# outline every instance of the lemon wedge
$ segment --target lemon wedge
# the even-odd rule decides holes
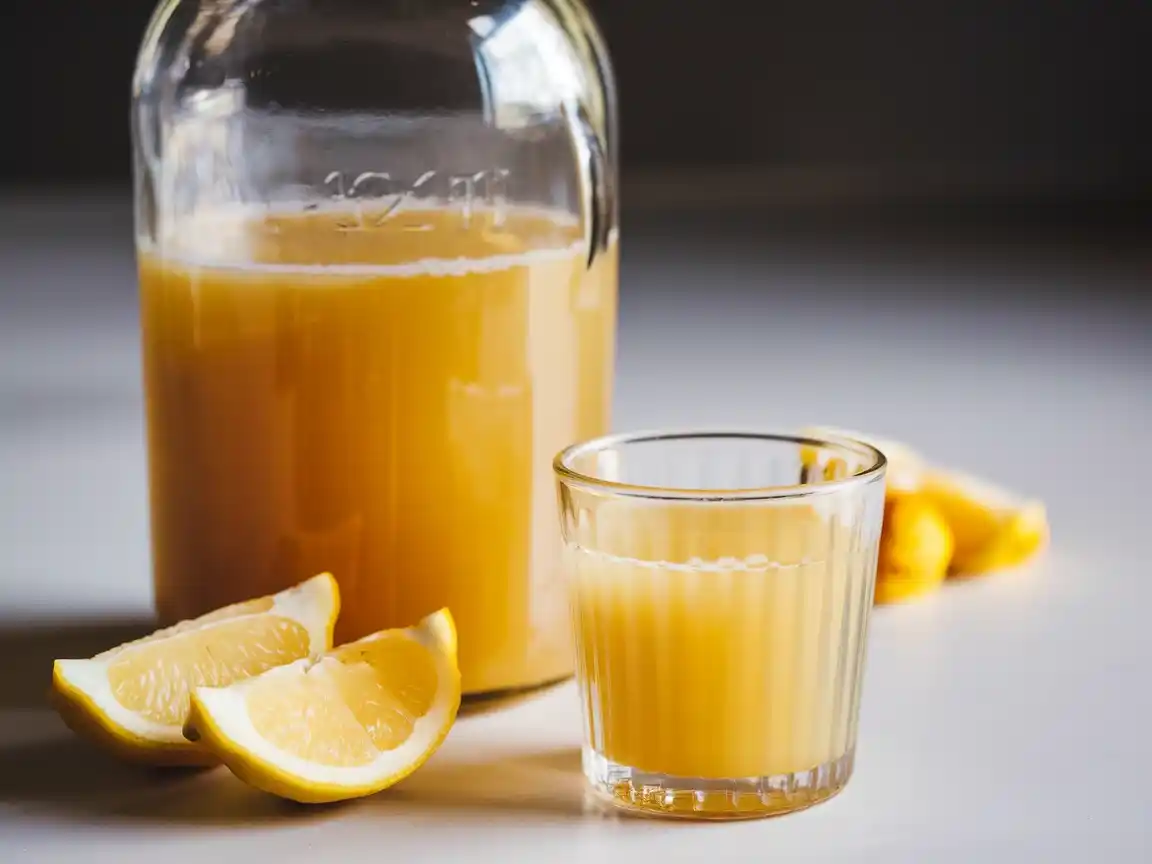
[[[193,692],[186,734],[201,741],[242,781],[272,794],[302,803],[324,803],[369,795],[389,787],[415,770],[440,746],[456,718],[461,696],[455,625],[448,610],[440,610],[410,628],[382,631],[332,650],[320,658],[301,660],[226,687],[199,687]]]
[[[182,730],[188,714],[191,690],[200,685],[225,685],[259,674],[271,668],[329,650],[339,607],[339,592],[333,576],[324,573],[283,592],[232,605],[129,642],[88,659],[57,659],[53,667],[52,701],[68,727],[127,759],[157,766],[215,764],[217,759],[208,751],[185,738]]]
[[[1041,501],[1020,496],[986,481],[953,471],[931,470],[925,474],[922,492],[937,507],[950,526],[956,542],[950,569],[956,575],[978,575],[1019,566],[1029,560],[1045,546],[1049,536],[1046,508]]]
[[[922,595],[940,584],[943,566],[948,576],[972,576],[1015,567],[1027,562],[1046,545],[1050,533],[1044,503],[1021,496],[988,482],[932,464],[911,447],[900,442],[868,434],[824,426],[810,426],[803,431],[808,437],[847,438],[867,442],[883,452],[888,459],[885,516],[877,573],[876,599],[880,604]],[[805,465],[819,465],[815,448],[806,448],[801,457]]]
[[[885,499],[883,528],[878,553],[875,599],[876,604],[896,603],[920,597],[940,587],[946,577],[953,552],[954,538],[950,526],[933,503],[921,494],[890,491]]]

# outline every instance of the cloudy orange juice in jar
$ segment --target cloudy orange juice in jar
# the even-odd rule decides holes
[[[337,231],[341,213],[301,213],[198,226],[242,238],[247,261],[203,263],[170,243],[164,257],[146,255],[140,263],[158,610],[166,621],[188,618],[242,597],[260,596],[324,570],[335,573],[344,600],[337,636],[343,642],[450,605],[460,631],[463,685],[471,692],[511,689],[565,677],[572,669],[565,599],[556,573],[559,547],[549,455],[574,438],[605,429],[615,288],[611,259],[589,274],[572,230],[540,214],[509,214],[500,230],[476,218],[467,229],[451,211],[413,211],[402,218],[436,228],[381,245],[369,235]]]
[[[336,638],[344,642],[448,608],[457,622],[463,690],[470,696],[538,686],[571,675],[573,664],[550,458],[570,441],[607,431],[613,376],[617,275],[616,112],[613,73],[603,40],[582,3],[254,3],[222,15],[208,0],[159,3],[140,46],[133,84],[132,130],[156,611],[165,625],[331,571],[343,598]]]

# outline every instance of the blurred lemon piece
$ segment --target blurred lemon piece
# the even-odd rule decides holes
[[[1040,501],[1023,497],[988,482],[960,473],[933,469],[925,474],[922,494],[931,501],[951,526],[956,543],[949,571],[957,575],[979,575],[1022,565],[1040,551],[1048,541],[1049,531],[1045,505]]]
[[[809,437],[834,440],[847,438],[870,444],[883,452],[888,460],[885,515],[877,573],[876,599],[880,604],[922,595],[940,584],[945,575],[978,575],[1019,566],[1038,554],[1050,536],[1044,503],[1018,495],[994,484],[932,465],[917,451],[904,443],[869,434],[825,426],[810,426],[801,433]],[[835,479],[834,458],[822,465],[817,448],[802,447],[802,463],[822,468],[823,479]]]
[[[954,547],[953,533],[948,523],[932,502],[919,493],[894,490],[886,494],[883,527],[879,547],[875,594],[875,603],[883,604],[905,601],[924,595],[938,588],[946,578]]]
[[[881,604],[900,602],[921,596],[938,588],[946,578],[953,550],[953,535],[948,523],[932,502],[920,494],[927,468],[925,459],[910,446],[888,438],[836,427],[810,426],[801,431],[807,437],[833,441],[847,439],[866,443],[881,451],[887,459],[884,517],[877,566],[875,602]],[[801,457],[804,465],[820,465],[818,449],[803,447]],[[824,468],[824,479],[838,479],[834,473],[830,476],[829,467],[840,461],[832,457]]]
[[[52,700],[68,727],[126,759],[156,766],[213,764],[218,760],[209,752],[185,738],[181,729],[187,719],[192,689],[202,685],[225,685],[261,674],[271,668],[329,650],[339,607],[339,591],[332,576],[324,573],[283,592],[229,606],[122,645],[88,659],[58,659],[53,665]]]
[[[455,625],[448,610],[440,610],[411,628],[383,631],[335,649],[318,659],[304,659],[227,687],[203,687],[195,689],[185,734],[201,741],[240,779],[271,794],[303,803],[323,803],[364,796],[385,789],[414,771],[440,746],[456,718],[461,696]]]
[[[823,440],[849,439],[867,444],[881,451],[887,459],[886,487],[890,489],[913,491],[920,487],[926,466],[925,460],[916,450],[900,442],[868,434],[826,426],[809,426],[801,430],[800,434],[806,437]],[[819,452],[815,447],[802,446],[801,451],[802,463],[806,465],[820,465]],[[837,461],[834,457],[831,462]]]

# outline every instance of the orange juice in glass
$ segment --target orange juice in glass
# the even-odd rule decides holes
[[[385,627],[404,626],[448,605],[458,625],[464,692],[471,694],[520,689],[567,677],[573,669],[567,606],[558,566],[560,548],[551,457],[571,440],[606,432],[611,394],[616,294],[616,242],[591,264],[574,220],[562,214],[511,206],[499,213],[428,205],[390,215],[387,232],[347,230],[365,215],[322,207],[203,210],[174,225],[162,243],[140,252],[140,281],[151,494],[155,592],[160,616],[168,624],[238,600],[271,593],[324,570],[337,576],[343,601],[336,637],[344,642]]]
[[[603,438],[569,448],[555,460],[585,728],[584,767],[591,786],[620,806],[653,813],[700,818],[742,818],[797,810],[830,797],[845,785],[852,772],[866,639],[882,516],[884,458],[863,443],[736,433],[661,433]]]

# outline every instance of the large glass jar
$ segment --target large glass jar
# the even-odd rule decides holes
[[[465,693],[475,694],[531,687],[569,676],[573,667],[565,594],[558,575],[559,541],[550,459],[563,445],[607,432],[613,375],[617,270],[616,125],[612,75],[602,39],[579,0],[163,0],[144,37],[134,83],[133,140],[156,605],[166,624],[288,586],[319,572],[333,572],[343,592],[337,639],[350,640],[448,606],[457,620]]]

